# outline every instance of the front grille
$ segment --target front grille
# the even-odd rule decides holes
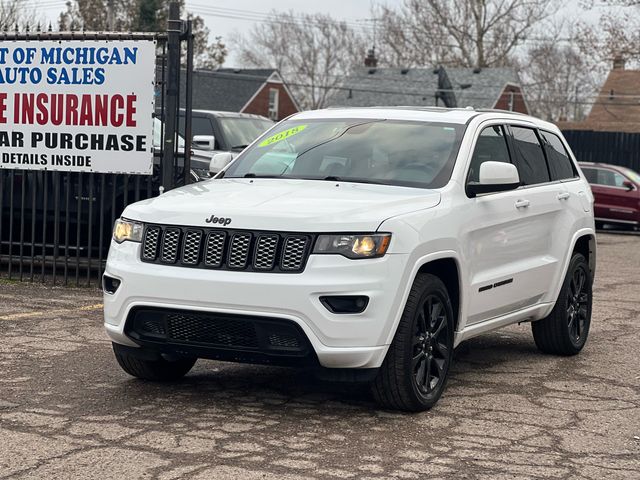
[[[283,273],[299,273],[303,271],[312,247],[314,236],[310,234],[271,232],[228,231],[157,225],[150,225],[145,228],[141,253],[141,260],[145,262],[196,268]]]
[[[194,343],[251,348],[258,348],[258,341],[255,329],[251,323],[220,319],[209,321],[201,315],[182,313],[175,313],[167,315],[168,336],[173,340],[188,343]]]
[[[130,312],[125,325],[125,334],[143,344],[151,344],[157,347],[169,347],[173,346],[174,350],[183,351],[187,347],[200,348],[209,353],[221,350],[235,352],[260,352],[279,355],[306,356],[311,350],[309,341],[299,326],[293,322],[285,319],[171,309],[152,307],[136,307]]]

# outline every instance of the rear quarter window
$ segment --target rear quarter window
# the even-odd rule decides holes
[[[541,131],[541,134],[547,156],[551,180],[558,180],[569,179],[577,177],[577,173],[570,158],[568,153],[559,137],[553,133]]]

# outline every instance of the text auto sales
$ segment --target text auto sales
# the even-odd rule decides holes
[[[48,94],[44,93],[34,94],[17,93],[13,95],[13,108],[8,112],[6,93],[0,93],[0,125],[6,124],[10,118],[12,125],[52,125],[57,126],[136,127],[136,95],[102,95]],[[144,135],[89,133],[74,133],[33,131],[28,134],[15,130],[10,132],[0,130],[0,147],[24,148],[26,146],[33,148],[43,147],[48,149],[63,150],[133,151],[142,152],[147,150],[146,139]],[[91,157],[84,155],[56,155],[11,153],[3,152],[1,160],[3,164],[39,165],[91,167]]]

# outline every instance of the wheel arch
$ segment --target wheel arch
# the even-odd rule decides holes
[[[560,293],[572,257],[575,252],[583,254],[587,260],[592,279],[592,282],[595,277],[597,250],[595,233],[593,229],[585,228],[577,231],[573,237],[564,260],[563,267],[551,300],[555,304]]]
[[[423,273],[428,273],[438,277],[445,284],[451,301],[454,318],[454,329],[457,331],[460,319],[460,295],[461,291],[460,278],[461,278],[459,266],[455,257],[443,257],[423,263],[418,270],[416,275]],[[416,280],[414,275],[412,283]]]
[[[387,345],[391,344],[396,332],[410,292],[416,278],[419,273],[430,273],[439,277],[445,284],[450,296],[454,313],[455,329],[458,329],[463,315],[464,289],[462,284],[463,272],[458,252],[451,250],[435,252],[420,257],[412,263],[412,268],[411,272],[407,278],[402,295],[397,304],[397,313],[391,328],[384,343]]]
[[[572,254],[576,252],[580,253],[584,256],[588,263],[592,279],[592,281],[595,277],[596,261],[596,241],[595,234],[583,234],[576,239],[573,247]]]

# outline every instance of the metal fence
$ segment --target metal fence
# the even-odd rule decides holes
[[[640,171],[640,133],[606,132],[583,130],[564,130],[563,134],[567,140],[578,160],[586,162],[599,162],[628,167],[636,171]]]
[[[164,148],[155,149],[153,176],[0,169],[0,274],[11,279],[80,286],[96,286],[100,284],[110,242],[113,223],[127,205],[136,201],[158,195],[161,186],[166,189],[189,182],[189,171],[190,141],[180,153],[176,142],[167,142],[175,149],[171,151]],[[180,75],[180,59],[170,58],[172,27],[170,20],[168,32],[156,34],[135,34],[66,32],[0,33],[0,41],[25,40],[109,40],[152,39],[157,42],[156,73],[156,114],[162,121],[161,138],[166,139],[164,128],[165,122],[177,122],[180,95],[187,96],[191,93],[188,87],[186,92],[179,92],[179,79],[170,76]],[[187,41],[187,66],[192,67],[192,38],[189,21],[184,24],[178,36],[177,56],[181,55],[181,42]],[[188,110],[185,117],[188,124],[191,116]],[[187,68],[186,75],[191,75],[191,68]],[[187,133],[191,125],[186,125]]]

